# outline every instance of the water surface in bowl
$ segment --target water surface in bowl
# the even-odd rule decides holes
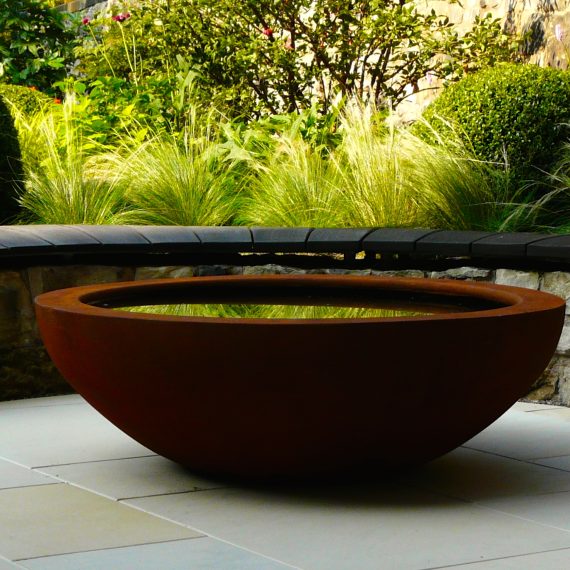
[[[348,287],[322,287],[304,283],[295,287],[279,286],[265,287],[257,284],[240,287],[230,287],[231,284],[198,284],[172,284],[168,287],[151,287],[132,290],[106,292],[105,296],[86,300],[88,304],[127,312],[177,316],[264,319],[345,319],[414,317],[445,313],[459,313],[493,309],[504,305],[499,302],[480,297],[407,290]]]
[[[169,304],[136,306],[115,308],[115,310],[163,315],[204,317],[285,319],[311,319],[344,318],[342,319],[405,317],[433,314],[432,312],[377,308],[373,307],[354,307],[318,305],[240,304],[222,303],[197,303],[193,304]]]

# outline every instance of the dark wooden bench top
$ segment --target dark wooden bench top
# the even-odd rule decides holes
[[[533,233],[501,233],[423,229],[377,228],[325,228],[207,227],[156,226],[22,225],[18,226],[0,226],[0,263],[26,259],[35,263],[54,261],[58,263],[100,263],[107,255],[115,264],[123,259],[126,265],[133,257],[148,258],[154,264],[166,263],[187,256],[198,256],[201,262],[217,263],[220,256],[319,254],[335,255],[340,259],[353,260],[358,253],[364,260],[409,259],[419,262],[427,260],[447,260],[456,264],[461,262],[465,265],[483,263],[494,264],[507,261],[512,265],[530,265],[540,263],[567,264],[570,260],[570,235],[553,235]]]

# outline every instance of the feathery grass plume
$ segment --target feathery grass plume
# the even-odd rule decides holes
[[[526,204],[515,200],[518,195],[510,189],[508,171],[500,165],[480,161],[466,144],[448,134],[444,140],[434,132],[430,140],[416,135],[414,131],[402,127],[382,126],[378,121],[379,115],[373,107],[356,104],[347,106],[342,119],[343,141],[335,155],[344,180],[345,223],[352,226],[385,227],[428,227],[446,229],[514,230],[528,225],[530,212]]]
[[[342,191],[342,203],[340,207],[345,225],[356,227],[403,227],[416,225],[418,217],[418,190],[410,182],[409,177],[415,156],[410,150],[402,146],[402,132],[394,127],[388,128],[384,122],[384,116],[378,113],[373,106],[359,103],[346,104],[341,117],[340,128],[342,135],[342,141],[332,158],[340,174]]]
[[[24,176],[24,191],[18,199],[24,211],[20,221],[28,223],[61,224],[112,224],[122,222],[125,214],[125,203],[118,173],[110,172],[101,172],[93,167],[92,157],[88,156],[81,136],[74,121],[73,99],[68,99],[61,105],[51,107],[29,115],[16,109],[16,121],[22,152]]]
[[[450,124],[444,138],[425,122],[421,128],[431,130],[430,137],[431,143],[411,132],[406,132],[402,141],[408,152],[416,157],[412,165],[410,180],[420,191],[418,195],[419,225],[443,229],[502,231],[519,231],[532,228],[538,211],[538,204],[533,208],[531,187],[532,181],[524,187],[515,187],[507,163],[493,163],[477,159],[473,150],[463,138],[456,134]]]
[[[336,165],[328,159],[323,149],[313,147],[302,139],[300,135],[293,131],[281,135],[273,152],[264,160],[259,160],[256,165],[257,176],[252,179],[248,198],[244,201],[239,220],[248,225],[273,226],[293,226],[334,227],[343,226],[343,217],[339,207],[340,180]]]
[[[549,176],[549,183],[552,190],[544,194],[532,207],[539,212],[536,214],[536,223],[541,229],[545,229],[559,233],[566,233],[570,232],[570,142],[566,142],[562,147],[560,153],[560,158],[554,170]]]
[[[116,164],[122,176],[122,183],[129,201],[134,208],[129,214],[129,223],[163,225],[221,225],[232,223],[245,179],[241,175],[240,161],[227,158],[226,153],[210,130],[191,125],[184,130],[182,137],[166,134],[157,135],[144,143],[132,146],[126,141],[123,149],[107,155],[104,159],[110,164]],[[130,147],[129,153],[124,150]]]

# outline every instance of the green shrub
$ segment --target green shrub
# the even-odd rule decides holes
[[[16,85],[0,84],[0,97],[7,100],[21,111],[25,113],[33,113],[40,110],[44,106],[52,102],[51,98],[37,89]]]
[[[18,134],[14,124],[13,112],[13,105],[25,112],[32,112],[40,108],[43,103],[50,102],[49,98],[37,91],[24,87],[0,84],[0,223],[4,223],[14,217],[18,210],[17,197],[18,189],[23,178],[20,147],[18,139]]]
[[[21,155],[17,135],[9,108],[7,103],[0,96],[0,223],[3,223],[17,211],[17,203],[13,200],[16,194],[15,179],[21,179]]]
[[[124,135],[134,136],[137,132],[142,140],[148,130],[155,131],[169,124],[160,96],[158,96],[145,86],[137,86],[123,79],[112,77],[103,77],[88,83],[71,78],[56,84],[64,93],[64,99],[73,105],[73,122],[80,132],[85,142],[89,142],[97,147],[102,145],[111,148],[120,144]]]
[[[424,112],[424,119],[445,137],[450,127],[460,134],[466,144],[471,145],[476,155],[483,160],[507,165],[516,187],[526,180],[539,180],[544,177],[543,173],[551,170],[556,160],[557,151],[570,134],[570,73],[552,68],[544,68],[533,65],[502,64],[467,76],[460,81],[446,88],[442,93]]]

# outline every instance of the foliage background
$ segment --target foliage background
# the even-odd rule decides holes
[[[53,94],[53,83],[67,75],[68,67],[74,62],[74,50],[77,44],[77,33],[76,26],[77,18],[65,12],[59,12],[44,2],[36,0],[3,0],[0,4],[0,82],[21,85],[32,86]]]

